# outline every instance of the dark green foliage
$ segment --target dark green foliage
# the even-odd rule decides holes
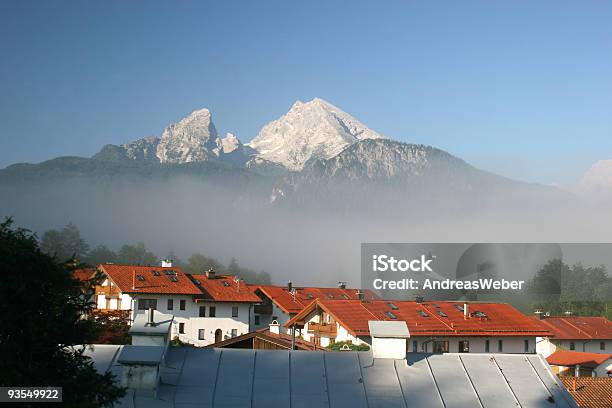
[[[357,345],[350,343],[346,341],[340,341],[342,342],[337,342],[333,344],[328,347],[327,348],[332,351],[343,351],[340,349],[344,346],[348,346],[349,347],[351,351],[366,351],[371,350],[369,346],[365,344],[361,345]]]
[[[65,261],[74,257],[81,260],[83,256],[85,256],[89,249],[89,246],[81,236],[78,228],[74,224],[70,223],[59,231],[53,229],[48,231],[43,235],[40,246],[42,251],[49,255],[54,256],[61,261]]]
[[[118,259],[117,254],[105,245],[99,245],[92,249],[83,260],[90,265],[98,265],[102,263],[117,263]]]
[[[577,315],[612,317],[612,278],[608,277],[605,266],[596,266],[586,267],[580,264],[570,266],[559,260],[553,260],[542,267],[528,285],[528,290],[531,301],[530,310],[525,312],[531,312],[535,309],[540,309],[553,315],[561,315],[568,310]]]
[[[152,265],[157,265],[159,262],[159,258],[153,253],[147,250],[144,243],[140,242],[135,245],[130,245],[126,244],[121,247],[118,253],[118,263],[129,264]]]
[[[83,319],[92,310],[93,304],[88,300],[92,286],[84,288],[81,282],[74,278],[72,272],[74,264],[61,262],[41,251],[36,236],[26,230],[13,228],[11,219],[0,224],[0,256],[2,260],[2,279],[0,283],[0,314],[2,321],[0,328],[0,386],[63,386],[64,407],[110,407],[125,391],[115,386],[111,374],[99,375],[90,360],[82,354],[82,348],[74,349],[70,346],[92,343],[98,333],[97,324],[93,319]]]

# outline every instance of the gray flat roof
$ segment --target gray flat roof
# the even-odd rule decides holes
[[[175,316],[155,311],[154,314],[154,318],[155,326],[147,326],[148,318],[148,310],[143,313],[137,314],[130,330],[130,334],[141,334],[165,336],[167,335],[173,320]]]
[[[369,330],[372,337],[391,338],[410,338],[409,330],[405,321],[368,321]]]
[[[286,408],[382,407],[415,408],[517,408],[577,408],[576,404],[542,357],[535,354],[436,354],[408,353],[408,360],[373,359],[371,352],[323,352],[268,350],[177,348],[171,347],[166,354],[166,366],[161,368],[161,381],[156,399],[133,389],[118,403],[117,407],[213,407]],[[114,363],[112,372],[118,372]]]

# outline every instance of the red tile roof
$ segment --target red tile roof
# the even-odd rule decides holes
[[[586,352],[563,350],[558,350],[546,358],[548,363],[552,365],[565,366],[570,367],[578,365],[594,368],[600,365],[612,357],[612,354],[601,354]]]
[[[293,287],[293,292],[290,292],[286,286],[262,285],[250,285],[255,292],[260,291],[283,311],[288,314],[296,314],[310,304],[316,299],[341,300],[358,300],[357,289],[327,288],[307,287]],[[366,299],[371,300],[378,299],[378,296],[373,292],[369,290],[365,290],[364,295]]]
[[[542,324],[546,329],[550,331],[555,339],[562,340],[587,340],[591,339],[600,340],[612,340],[612,322],[603,317],[566,316],[559,317],[546,317],[542,319],[533,318]]]
[[[292,336],[285,333],[280,333],[278,334],[270,332],[269,328],[265,328],[256,331],[248,333],[206,346],[204,348],[232,348],[231,345],[255,338],[257,338],[276,344],[277,346],[291,350],[292,340]],[[297,350],[318,351],[326,351],[326,348],[300,338],[296,337],[295,342],[295,346]]]
[[[412,336],[545,336],[551,334],[537,323],[508,304],[471,302],[469,308],[470,316],[464,320],[463,302],[441,301],[432,302],[398,301],[377,300],[365,302],[352,300],[339,301],[329,300],[317,300],[311,304],[286,323],[287,328],[293,324],[303,324],[305,319],[318,307],[329,314],[354,336],[369,336],[368,320],[402,320],[406,322]]]
[[[180,268],[176,267],[142,266],[110,264],[102,264],[97,267],[108,276],[121,292],[133,294],[143,293],[150,294],[171,294],[194,295],[201,295],[202,291],[194,284]]]
[[[90,280],[96,273],[96,269],[94,268],[83,268],[81,269],[77,269],[73,271],[73,276],[80,281],[84,282]]]
[[[612,407],[612,378],[598,377],[568,377],[562,376],[561,380],[566,388],[575,400],[580,408],[608,408]]]
[[[201,291],[202,295],[197,301],[236,302],[261,303],[261,299],[255,294],[246,282],[237,280],[234,276],[222,275],[217,275],[208,279],[207,274],[195,274],[189,276]]]

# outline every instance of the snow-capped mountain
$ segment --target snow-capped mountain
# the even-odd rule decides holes
[[[327,159],[336,155],[348,146],[360,140],[369,139],[378,139],[383,137],[337,107],[319,98],[306,103],[299,101],[295,102],[288,113],[266,125],[248,145],[256,151],[259,157],[282,165],[291,170],[300,171],[308,160],[320,158]]]
[[[218,149],[218,138],[217,131],[212,121],[212,115],[208,109],[201,109],[192,112],[192,113],[178,122],[170,125],[164,130],[157,148],[157,156],[161,163],[185,163],[201,161],[205,161],[209,159],[215,149]]]
[[[612,198],[612,160],[600,160],[593,165],[583,176],[580,187],[580,191],[597,199],[608,199]]]

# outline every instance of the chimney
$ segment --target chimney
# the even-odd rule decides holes
[[[338,288],[341,289],[346,289],[346,282],[340,281],[338,283]]]
[[[545,316],[544,315],[543,311],[540,309],[536,309],[534,313],[535,316],[540,320],[544,319]]]
[[[288,281],[287,288],[289,292],[291,292],[293,288],[292,283],[291,281]]]
[[[151,306],[148,310],[148,319],[146,324],[144,325],[148,327],[152,327],[156,326],[155,322],[154,321],[154,310]]]
[[[165,268],[167,267],[169,268],[173,266],[173,261],[170,259],[165,259],[161,261],[161,266]]]
[[[280,334],[280,325],[277,320],[274,320],[270,323],[269,328],[270,333],[276,334]]]
[[[463,309],[464,313],[464,319],[467,319],[470,315],[469,309],[469,305],[468,303],[464,303]]]
[[[214,279],[216,275],[215,276],[215,272],[212,266],[206,271],[206,275],[207,279]]]
[[[363,291],[359,289],[358,289],[356,293],[357,294],[358,300],[363,301],[365,300],[365,296]]]
[[[424,299],[424,297],[419,295],[415,296],[415,302],[418,303],[423,303]]]

